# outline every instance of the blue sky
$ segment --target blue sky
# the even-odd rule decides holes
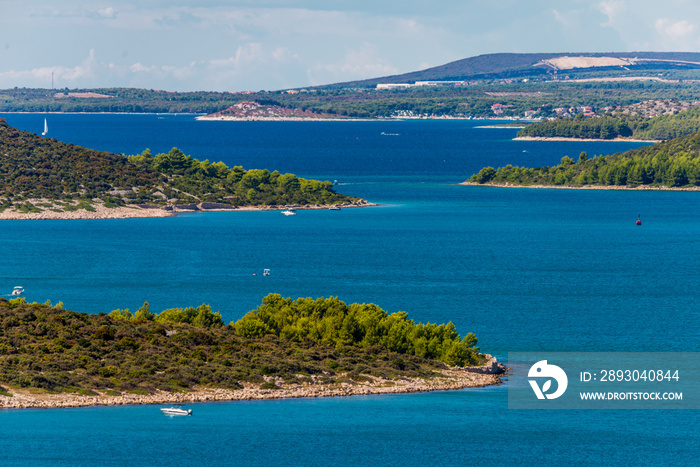
[[[480,54],[511,52],[700,51],[700,3],[695,0],[419,0],[300,0],[296,1],[274,0],[89,0],[0,0],[0,88],[23,87],[50,87],[52,72],[56,88],[134,87],[178,91],[218,91],[273,90],[323,84],[409,72]]]

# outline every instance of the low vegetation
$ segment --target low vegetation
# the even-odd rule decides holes
[[[461,340],[453,325],[414,324],[404,313],[388,314],[374,305],[347,305],[336,299],[284,299],[278,295],[268,295],[260,307],[237,322],[225,326],[219,314],[206,305],[195,308],[176,308],[152,314],[147,303],[134,313],[120,309],[107,314],[78,313],[64,309],[62,305],[27,303],[22,299],[0,299],[0,384],[4,387],[35,388],[48,391],[89,393],[114,391],[149,392],[156,390],[185,391],[196,385],[236,389],[246,382],[271,386],[270,377],[281,378],[286,382],[360,380],[368,375],[392,378],[404,376],[431,377],[445,367],[445,362],[462,366],[482,363],[473,333]]]

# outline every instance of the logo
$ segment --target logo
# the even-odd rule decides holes
[[[548,378],[540,389],[537,380],[528,380],[538,399],[555,399],[564,394],[568,384],[568,379],[566,374],[559,366],[548,364],[546,359],[533,364],[528,373],[528,377],[541,378]],[[547,393],[551,388],[552,378],[557,382],[556,392],[551,393]]]

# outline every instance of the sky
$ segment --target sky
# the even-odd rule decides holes
[[[295,0],[0,0],[0,88],[52,88],[62,89],[128,87],[174,91],[252,91],[297,88],[411,72],[478,55],[503,52],[569,52],[700,51],[700,1],[691,0]]]

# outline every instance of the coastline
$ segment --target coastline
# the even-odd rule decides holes
[[[159,391],[148,395],[125,393],[116,396],[103,393],[95,395],[86,395],[75,393],[46,393],[28,389],[9,389],[11,396],[0,394],[0,409],[51,408],[127,405],[162,404],[227,401],[323,397],[341,397],[346,396],[408,393],[438,391],[481,387],[502,384],[499,374],[506,372],[505,367],[490,355],[486,355],[488,362],[481,367],[459,368],[454,367],[439,371],[441,375],[430,379],[405,377],[394,380],[362,375],[366,381],[353,381],[348,378],[340,382],[328,383],[315,382],[309,383],[287,383],[269,377],[265,378],[277,385],[280,389],[263,389],[250,384],[241,389],[235,390],[201,387],[196,387],[194,391],[173,393]]]
[[[522,137],[518,137],[511,139],[514,141],[550,141],[573,142],[627,142],[650,143],[657,143],[662,141],[660,140],[647,140],[626,138],[604,139],[580,138],[558,137],[538,137],[524,136]]]
[[[636,187],[622,186],[609,186],[587,185],[577,187],[573,186],[545,185],[519,185],[507,183],[503,184],[489,183],[480,184],[475,182],[466,181],[457,184],[459,185],[484,187],[503,188],[517,188],[540,189],[559,189],[582,190],[616,190],[639,191],[700,191],[700,187],[676,187],[641,185]]]
[[[299,210],[329,209],[335,206],[342,208],[352,208],[378,206],[378,204],[368,202],[364,199],[351,203],[347,203],[336,205],[294,205],[272,206],[250,206],[226,208],[222,207],[204,207],[203,204],[164,208],[159,206],[144,207],[145,205],[130,205],[122,207],[108,208],[99,202],[92,205],[94,212],[83,209],[59,212],[47,210],[37,213],[24,213],[8,209],[0,213],[0,220],[45,220],[110,219],[147,218],[172,217],[180,213],[234,211],[278,211],[290,209]]]
[[[515,126],[495,125],[484,125],[482,126],[476,126],[473,128],[482,129],[522,129],[526,127],[527,126]]]
[[[359,121],[363,122],[372,121],[435,120],[451,120],[498,121],[509,122],[521,120],[518,118],[503,118],[483,116],[453,116],[449,115],[439,116],[407,116],[387,117],[365,118],[316,118],[294,117],[233,117],[229,116],[221,117],[212,117],[208,114],[197,112],[193,113],[187,112],[174,113],[164,112],[88,112],[84,111],[76,112],[54,111],[45,111],[41,112],[33,111],[1,111],[0,115],[7,114],[28,115],[32,114],[51,115],[138,115],[169,116],[190,116],[195,117],[195,120],[208,121]],[[508,128],[495,126],[494,128]],[[476,128],[488,128],[486,126]]]
[[[196,117],[195,120],[200,121],[312,121],[316,122],[331,121],[371,121],[374,119],[344,118],[327,118],[295,117],[266,117],[262,116],[258,117],[246,117],[224,116],[210,116],[206,115]]]
[[[58,212],[50,210],[46,210],[36,213],[24,213],[14,210],[6,209],[0,213],[0,220],[64,220],[87,219],[116,219],[139,218],[164,217],[170,217],[176,214],[172,211],[167,211],[163,209],[143,209],[134,205],[130,205],[123,207],[109,208],[105,207],[101,204],[97,203],[93,205],[94,212],[83,209],[79,209],[74,211],[66,211]]]

